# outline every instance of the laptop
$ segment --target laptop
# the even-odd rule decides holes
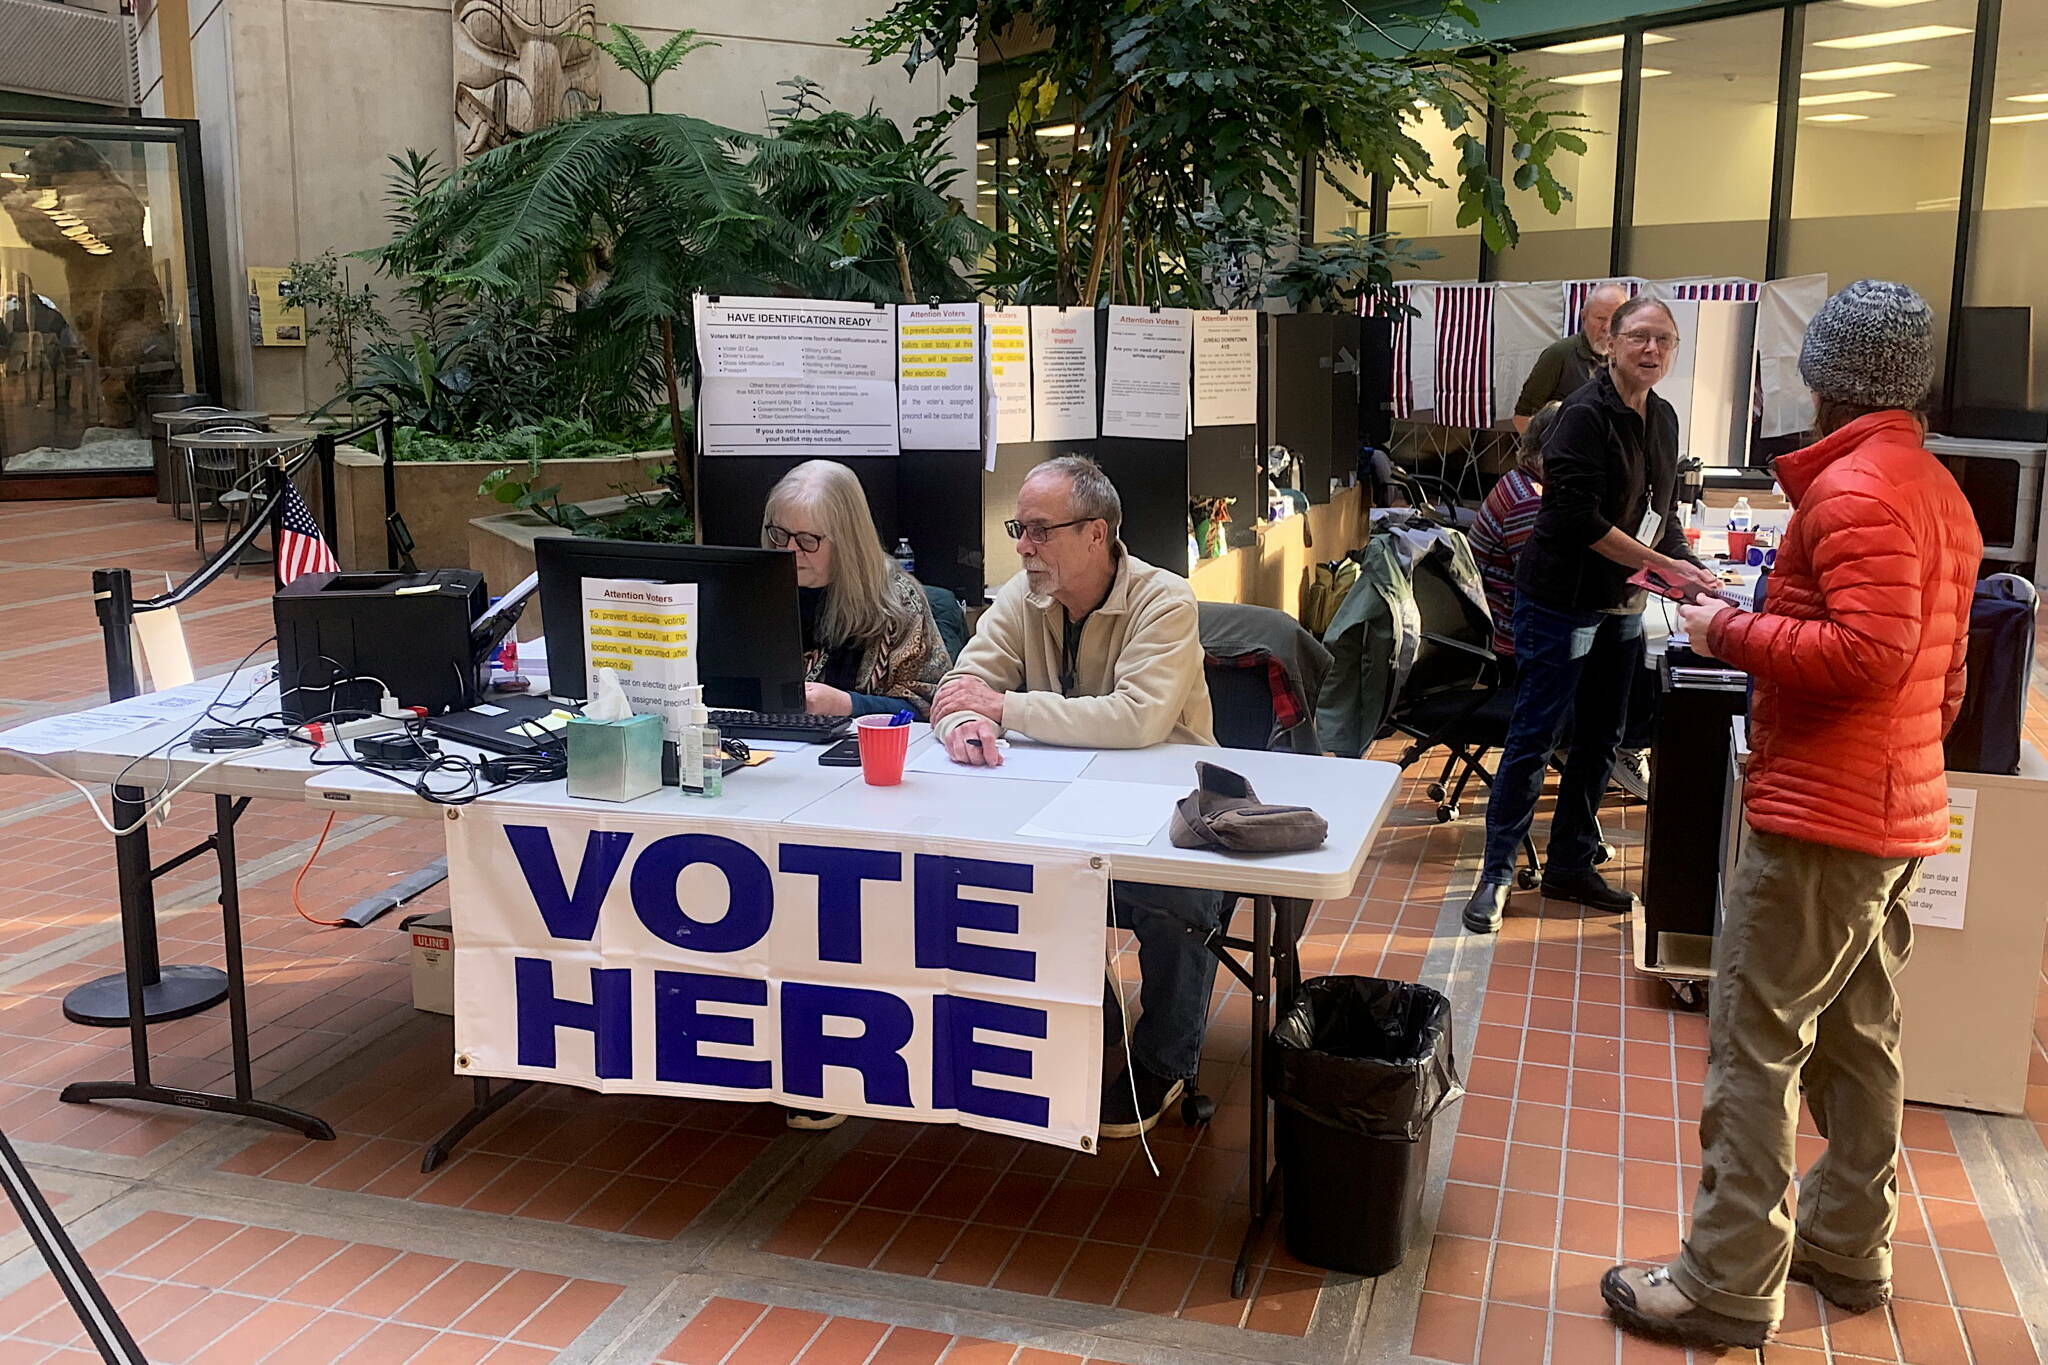
[[[495,694],[472,708],[425,719],[424,726],[441,738],[499,754],[515,755],[564,750],[567,716],[581,710],[573,703],[562,703],[543,696],[509,693]]]

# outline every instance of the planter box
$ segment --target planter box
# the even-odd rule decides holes
[[[491,461],[453,461],[449,462],[399,462],[396,466],[396,505],[416,542],[415,558],[421,568],[485,568],[470,558],[469,522],[501,506],[476,492],[484,477],[501,464]],[[383,569],[386,565],[382,461],[373,453],[345,448],[336,453],[338,555],[347,570]],[[642,471],[649,465],[667,462],[671,453],[665,449],[614,456],[543,461],[539,484],[561,484],[560,500],[573,504],[612,495],[617,485],[627,484],[637,491],[654,487]]]
[[[534,570],[534,541],[546,537],[570,535],[568,531],[555,526],[530,511],[514,511],[469,519],[466,528],[465,566],[481,571],[492,593],[506,592]],[[541,605],[537,597],[521,616],[515,634],[530,641],[542,628]],[[628,498],[616,496],[580,502],[581,509],[599,518],[624,509]]]

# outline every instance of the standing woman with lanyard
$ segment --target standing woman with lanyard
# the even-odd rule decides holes
[[[1680,338],[1668,307],[1639,296],[1614,310],[1607,365],[1566,400],[1544,451],[1545,481],[1541,508],[1518,567],[1513,621],[1517,684],[1512,720],[1488,804],[1486,849],[1480,882],[1462,918],[1470,932],[1494,932],[1500,925],[1518,850],[1533,820],[1550,753],[1567,740],[1570,752],[1559,784],[1541,891],[1547,899],[1575,902],[1609,913],[1626,912],[1633,900],[1625,890],[1608,886],[1592,865],[1599,842],[1597,811],[1620,742],[1633,670],[1642,667],[1641,592],[1626,579],[1646,567],[1670,583],[1703,590],[1718,588],[1718,579],[1691,557],[1676,519],[1677,418],[1671,405],[1652,391],[1671,366]]]

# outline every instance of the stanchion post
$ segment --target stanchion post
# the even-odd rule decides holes
[[[315,456],[321,479],[321,521],[323,532],[330,546],[339,546],[337,519],[337,495],[335,483],[336,445],[332,434],[324,434],[315,438]]]
[[[395,460],[395,418],[387,411],[378,421],[378,439],[382,461],[382,474],[386,537],[387,570],[397,571],[401,565],[401,553],[392,519],[397,510]]]
[[[64,998],[63,1012],[72,1022],[107,1027],[130,1025],[135,1080],[146,1085],[150,1075],[145,1023],[178,1018],[206,1009],[226,996],[225,976],[215,969],[198,966],[161,967],[156,926],[149,837],[143,817],[149,805],[146,791],[133,785],[115,785],[111,807],[116,828],[136,827],[114,839],[125,970],[78,986]],[[101,624],[110,700],[124,700],[140,693],[131,630],[134,614],[131,574],[125,567],[93,571],[94,605]]]

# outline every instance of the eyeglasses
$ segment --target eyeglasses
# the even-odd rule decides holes
[[[1081,518],[1053,524],[1032,523],[1028,524],[1012,519],[1004,522],[1004,530],[1013,539],[1028,538],[1033,544],[1044,544],[1049,540],[1052,532],[1060,529],[1085,524],[1098,518]]]
[[[802,552],[815,553],[828,537],[820,534],[808,532],[794,532],[769,522],[763,529],[772,548],[786,548],[793,542]]]
[[[1676,335],[1666,332],[1648,332],[1632,330],[1616,334],[1620,339],[1640,348],[1655,346],[1667,351],[1676,349],[1680,340]]]

